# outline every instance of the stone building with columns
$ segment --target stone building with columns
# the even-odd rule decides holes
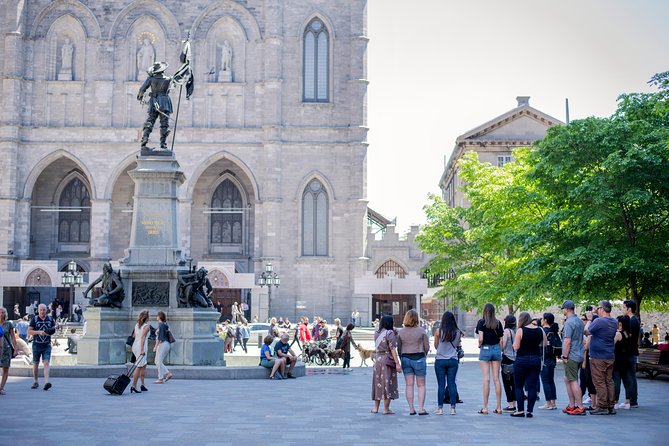
[[[179,106],[174,151],[186,179],[178,192],[178,233],[183,254],[209,270],[215,301],[225,313],[236,300],[249,305],[248,316],[266,317],[270,303],[267,289],[255,285],[258,275],[269,261],[281,278],[281,287],[272,289],[271,313],[278,316],[345,315],[358,306],[364,322],[370,320],[371,295],[355,293],[354,283],[388,258],[371,261],[365,255],[368,243],[366,187],[366,133],[367,51],[366,0],[202,0],[36,1],[1,0],[0,86],[3,106],[0,112],[0,225],[0,302],[5,306],[61,298],[67,305],[70,289],[58,286],[71,259],[90,282],[110,259],[116,267],[129,245],[134,186],[128,172],[135,168],[146,111],[135,98],[150,62],[167,61],[167,75],[177,70],[182,40],[190,36],[196,93],[187,101],[173,90],[174,111]],[[155,146],[159,133],[155,128],[149,144]],[[81,289],[76,291],[76,301],[81,304]]]

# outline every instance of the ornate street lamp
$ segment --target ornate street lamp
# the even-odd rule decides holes
[[[67,270],[61,278],[61,282],[63,286],[70,286],[69,313],[70,321],[74,321],[73,314],[74,316],[74,307],[75,303],[74,294],[74,287],[77,286],[78,287],[83,284],[83,275],[78,269],[78,264],[73,260],[68,263]]]
[[[257,284],[261,287],[268,286],[268,317],[271,318],[272,316],[271,310],[272,290],[273,286],[278,288],[280,284],[280,278],[277,273],[273,271],[273,266],[271,262],[266,262],[265,269],[257,279]]]

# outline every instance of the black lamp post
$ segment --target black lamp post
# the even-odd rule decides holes
[[[74,287],[83,284],[83,274],[78,271],[78,264],[73,260],[68,263],[67,270],[60,280],[63,286],[70,286],[69,313],[69,317],[73,322],[74,307],[75,303],[74,294]]]
[[[272,317],[271,310],[272,290],[272,286],[279,288],[280,282],[280,278],[277,273],[273,271],[273,266],[271,262],[266,262],[265,269],[257,280],[257,284],[261,287],[268,286],[268,317],[271,318]]]

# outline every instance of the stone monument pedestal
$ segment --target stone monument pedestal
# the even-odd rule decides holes
[[[102,307],[88,307],[85,312],[86,324],[86,334],[78,341],[77,363],[88,365],[101,365],[124,364],[126,357],[125,343],[128,336],[132,334],[134,326],[131,322],[132,311],[128,308],[119,309]]]
[[[185,260],[182,256],[178,238],[178,187],[186,180],[173,154],[158,156],[139,156],[136,168],[128,173],[135,183],[134,201],[130,245],[121,261],[120,274],[126,296],[121,309],[89,307],[85,314],[88,323],[86,335],[79,341],[78,359],[80,364],[125,364],[125,341],[131,333],[141,310],[149,310],[149,323],[157,328],[156,314],[160,309],[166,313],[168,323],[176,341],[172,346],[167,362],[174,365],[205,365],[220,366],[225,365],[223,344],[216,335],[215,330],[219,314],[211,308],[178,308],[178,274],[189,272]]]

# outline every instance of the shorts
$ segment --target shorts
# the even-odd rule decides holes
[[[50,358],[52,349],[50,343],[45,344],[33,342],[32,346],[33,360],[33,364],[39,364],[41,358],[42,362],[46,362],[46,363],[50,362]]]
[[[487,362],[500,361],[502,360],[502,355],[501,350],[499,344],[494,345],[482,345],[480,348],[479,361]]]
[[[425,377],[427,373],[426,359],[425,357],[418,359],[414,360],[406,357],[400,357],[402,370],[405,375],[414,375],[420,377]]]
[[[267,368],[273,368],[276,362],[274,359],[270,360],[263,358],[261,361],[260,365]]]
[[[578,381],[579,373],[582,363],[583,362],[578,362],[571,360],[569,360],[564,364],[565,376],[568,381]]]

